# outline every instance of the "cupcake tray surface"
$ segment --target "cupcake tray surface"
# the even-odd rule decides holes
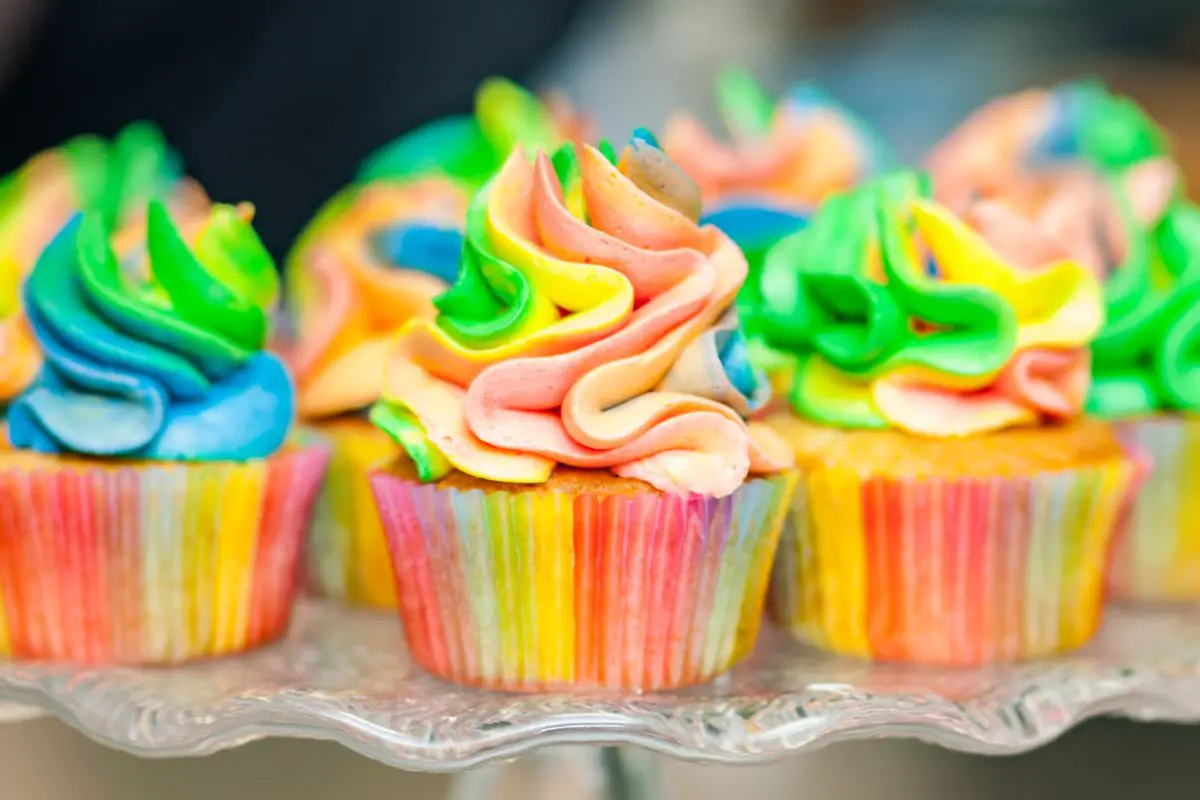
[[[1036,748],[1092,715],[1113,714],[1146,720],[1200,721],[1200,612],[1113,610],[1099,639],[1081,653],[1046,662],[982,669],[944,669],[869,663],[824,655],[766,629],[755,657],[715,683],[674,692],[639,696],[547,694],[520,695],[461,689],[425,676],[408,658],[395,618],[314,601],[301,605],[288,640],[250,654],[170,669],[90,668],[0,662],[0,722],[50,712],[102,743],[144,756],[202,755],[271,735],[335,740],[371,758],[409,770],[454,771],[555,743],[633,744],[688,760],[729,763],[758,763],[843,740],[868,737],[911,736],[965,751],[1003,755]]]

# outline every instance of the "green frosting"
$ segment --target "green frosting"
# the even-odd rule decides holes
[[[823,390],[812,382],[814,360],[864,384],[873,378],[898,369],[923,368],[950,376],[973,378],[991,374],[1004,365],[1016,344],[1017,326],[1014,310],[1003,298],[984,287],[941,283],[913,259],[904,235],[910,228],[900,209],[914,197],[929,197],[928,180],[912,172],[889,173],[848,193],[829,198],[809,227],[785,238],[768,253],[763,270],[762,334],[767,347],[794,357],[798,367],[791,398],[796,412],[827,425],[860,428],[886,428],[887,422],[869,402]],[[877,247],[885,282],[872,279],[868,264]]]
[[[1200,411],[1200,211],[1178,192],[1161,219],[1147,229],[1139,225],[1119,184],[1120,173],[1145,160],[1169,155],[1168,139],[1151,118],[1132,100],[1109,93],[1102,84],[1091,82],[1068,87],[1067,105],[1076,109],[1073,121],[1079,158],[1105,172],[1117,200],[1128,249],[1121,264],[1114,266],[1105,283],[1106,325],[1093,344],[1093,383],[1088,402],[1088,412],[1107,418],[1118,418],[1164,410]]]

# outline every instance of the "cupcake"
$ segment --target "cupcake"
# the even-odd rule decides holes
[[[263,351],[278,283],[274,265],[249,224],[250,207],[214,206],[203,220],[182,216],[177,225],[161,201],[150,202],[143,245],[113,234],[103,214],[89,211],[69,222],[42,254],[24,286],[24,308],[46,363],[37,379],[8,409],[10,445],[0,449],[0,652],[16,658],[94,663],[164,664],[244,650],[282,636],[289,620],[304,532],[327,454],[322,448],[289,440],[294,402],[291,380],[279,359]]]
[[[731,137],[729,142],[718,141],[692,115],[676,114],[668,124],[663,140],[666,153],[699,184],[706,213],[704,222],[718,226],[740,246],[748,259],[750,274],[739,300],[744,326],[753,339],[757,333],[757,310],[761,301],[758,278],[765,253],[784,236],[802,228],[819,204],[830,195],[853,187],[876,172],[886,159],[883,143],[860,122],[813,85],[799,85],[778,101],[766,94],[749,73],[731,68],[722,73],[715,84],[719,112]]]
[[[163,193],[175,204],[194,206],[199,198],[206,200],[198,186],[180,178],[179,160],[167,146],[159,130],[145,121],[127,126],[110,143],[96,136],[80,136],[59,147],[36,155],[16,171],[0,180],[0,410],[32,381],[42,363],[19,302],[21,283],[49,242],[75,213],[88,208],[101,215],[112,226],[144,210],[147,199]]]
[[[366,420],[366,410],[379,398],[386,344],[409,318],[435,316],[434,300],[456,277],[469,198],[500,165],[514,143],[549,146],[580,130],[563,99],[547,105],[509,81],[491,78],[477,92],[475,115],[437,121],[404,136],[367,160],[356,182],[330,201],[298,241],[288,261],[289,299],[295,330],[286,351],[297,383],[298,414],[330,440],[333,449],[325,486],[318,501],[310,544],[310,581],[321,594],[359,604],[393,609],[397,600],[384,540],[366,476],[367,468],[395,457],[395,444]]]
[[[748,271],[737,245],[715,227],[698,225],[699,189],[640,131],[618,161],[611,147],[564,146],[552,156],[516,149],[470,206],[458,281],[437,301],[438,316],[410,320],[391,349],[380,403],[370,416],[402,449],[402,456],[371,475],[391,556],[406,636],[416,661],[437,677],[456,683],[519,691],[582,688],[654,690],[707,681],[746,655],[753,646],[782,517],[795,482],[786,448],[770,431],[744,420],[765,402],[770,389],[748,362],[733,303]]]
[[[934,154],[942,184],[986,198],[990,226],[996,235],[1013,242],[1028,241],[1030,231],[1055,240],[1103,281],[1107,321],[1092,345],[1093,381],[1086,408],[1090,414],[1112,422],[1132,452],[1154,466],[1130,509],[1119,534],[1110,576],[1115,597],[1134,601],[1171,602],[1200,600],[1200,511],[1190,499],[1200,487],[1200,385],[1192,345],[1200,330],[1200,211],[1187,200],[1164,134],[1136,105],[1091,83],[1038,94],[1047,110],[1025,115],[1054,121],[1041,136],[1011,149],[1015,159],[1006,178],[984,180],[964,167],[963,152],[974,149],[983,154],[998,123],[970,121]]]
[[[880,660],[966,665],[1031,658],[1071,650],[1091,638],[1100,617],[1105,566],[1120,510],[1139,473],[1109,425],[1081,416],[1089,381],[1089,344],[1102,327],[1100,287],[1090,271],[1047,242],[1025,254],[1011,253],[928,197],[928,186],[911,174],[896,174],[827,201],[809,228],[782,241],[767,257],[763,276],[765,339],[794,362],[789,411],[775,413],[766,421],[793,447],[802,476],[785,528],[772,583],[770,613],[788,631],[824,649]]]

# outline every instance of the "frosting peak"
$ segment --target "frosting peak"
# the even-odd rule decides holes
[[[872,428],[893,427],[928,436],[963,436],[1079,414],[1087,390],[1088,344],[1102,325],[1101,292],[1094,276],[1053,242],[1041,241],[1016,254],[985,225],[978,232],[927,197],[927,186],[911,175],[898,174],[828,200],[810,227],[783,240],[768,256],[764,273],[764,335],[769,345],[795,360],[792,400],[797,412],[831,426]],[[991,212],[984,207],[976,217],[987,221]]]
[[[323,417],[364,409],[379,398],[387,343],[409,318],[434,316],[433,299],[455,280],[469,199],[517,144],[527,148],[550,147],[586,129],[561,97],[551,106],[510,81],[492,77],[477,90],[474,115],[438,120],[398,139],[369,158],[354,184],[332,200],[302,235],[288,260],[289,300],[297,329],[287,357],[297,379],[299,411],[303,417]]]
[[[281,362],[262,352],[279,283],[273,263],[249,223],[252,208],[215,205],[203,220],[192,220],[188,239],[161,202],[153,201],[148,208],[145,251],[114,251],[112,235],[102,214],[88,212],[69,223],[42,255],[24,287],[25,308],[47,364],[34,384],[12,404],[9,413],[10,438],[15,446],[46,452],[159,460],[237,460],[268,456],[281,446],[292,418],[292,388]]]
[[[492,481],[536,484],[548,479],[555,464],[611,469],[618,475],[642,479],[663,490],[727,496],[741,484],[749,471],[775,471],[790,463],[786,448],[769,433],[749,427],[743,418],[764,402],[767,388],[748,365],[732,302],[746,276],[746,260],[724,233],[695,221],[697,187],[641,131],[615,164],[597,148],[565,146],[551,157],[542,151],[532,159],[518,149],[471,204],[458,282],[437,301],[438,318],[412,320],[403,330],[388,365],[383,397],[372,417],[408,451],[424,480],[438,479],[452,468]]]
[[[156,127],[142,121],[125,127],[110,143],[96,136],[79,136],[58,148],[37,154],[16,171],[0,180],[0,407],[27,387],[41,365],[41,355],[31,336],[26,316],[19,308],[20,285],[52,238],[80,209],[99,214],[111,226],[128,219],[152,197],[190,186],[180,181],[180,164]]]

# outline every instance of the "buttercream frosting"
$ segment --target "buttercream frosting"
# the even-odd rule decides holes
[[[467,203],[515,144],[550,147],[586,129],[560,95],[547,104],[512,82],[496,78],[485,81],[477,92],[475,114],[435,121],[389,144],[366,161],[354,184],[335,197],[302,235],[288,260],[289,302],[296,328],[293,345],[285,349],[298,385],[298,408],[302,417],[317,418],[364,409],[379,397],[386,344],[410,317],[434,315],[433,301],[456,277]]]
[[[639,131],[618,161],[609,147],[565,146],[552,155],[515,149],[497,175],[471,202],[457,283],[436,301],[438,317],[410,320],[397,340],[387,365],[382,399],[371,417],[406,449],[423,480],[436,480],[453,469],[496,482],[538,484],[548,479],[555,465],[612,470],[617,475],[644,480],[663,491],[729,495],[753,472],[774,472],[791,464],[788,449],[769,431],[744,420],[766,401],[770,389],[748,362],[732,301],[746,277],[746,260],[734,243],[716,227],[698,224],[699,188],[665,155],[648,133]]]
[[[75,213],[86,208],[100,214],[110,226],[138,213],[149,198],[160,194],[183,195],[182,202],[188,202],[199,188],[180,179],[180,163],[155,126],[142,122],[128,125],[110,143],[96,136],[80,136],[55,149],[38,154],[0,182],[0,407],[28,386],[41,365],[41,357],[19,302],[21,283],[50,241]]]
[[[725,142],[714,137],[695,117],[682,113],[671,117],[663,139],[665,150],[700,186],[706,213],[704,222],[720,227],[745,251],[751,271],[739,301],[745,324],[752,333],[756,330],[755,315],[759,303],[758,280],[762,257],[782,237],[802,227],[819,204],[830,194],[851,188],[875,172],[884,160],[884,149],[879,139],[817,87],[807,84],[797,86],[778,100],[767,94],[747,71],[728,69],[719,76],[716,85],[718,108],[730,138]]]
[[[1022,249],[1012,248],[989,226],[974,227],[928,197],[928,184],[911,173],[897,173],[826,201],[810,227],[783,240],[768,255],[764,270],[764,335],[769,345],[793,358],[791,402],[797,413],[827,425],[851,428],[894,428],[927,436],[965,436],[1079,415],[1088,387],[1089,344],[1101,327],[1103,315],[1099,284],[1091,272],[1050,240]]]
[[[1200,316],[1194,310],[1200,302],[1200,212],[1184,198],[1178,172],[1170,160],[1167,138],[1133,101],[1110,94],[1096,83],[1076,83],[1050,90],[1034,90],[987,105],[935,150],[930,160],[939,194],[952,203],[984,205],[994,232],[1015,246],[1029,247],[1031,242],[1052,240],[1089,268],[1103,281],[1107,322],[1093,343],[1093,381],[1086,408],[1100,417],[1119,418],[1165,410],[1200,410],[1200,363],[1192,352],[1200,330]]]
[[[103,214],[90,211],[76,217],[50,242],[26,282],[22,300],[46,363],[35,383],[9,407],[9,437],[15,446],[41,452],[172,461],[241,460],[268,456],[282,445],[293,416],[293,390],[283,363],[263,350],[279,283],[274,264],[250,225],[251,207],[215,205],[202,219],[192,216],[175,223],[163,202],[151,201],[146,219],[145,247],[117,250]]]

